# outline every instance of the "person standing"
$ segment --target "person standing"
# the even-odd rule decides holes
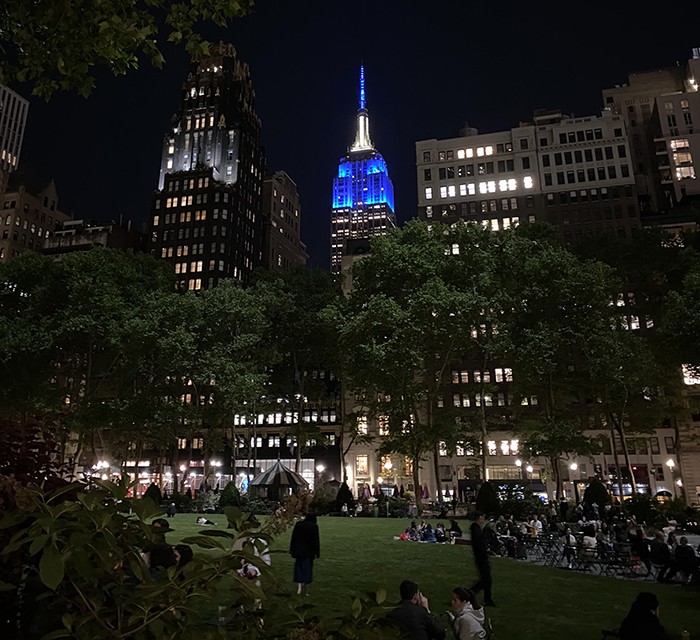
[[[290,553],[295,560],[293,581],[297,583],[297,595],[303,594],[308,595],[308,585],[312,582],[313,572],[313,560],[320,557],[320,543],[319,530],[316,515],[308,513],[304,520],[296,523],[292,533],[290,544]]]
[[[484,604],[488,606],[495,606],[492,596],[492,580],[488,552],[487,540],[483,529],[486,521],[484,513],[476,511],[473,515],[473,521],[470,528],[471,538],[471,544],[475,562],[479,576],[477,582],[469,589],[474,592],[484,591]]]

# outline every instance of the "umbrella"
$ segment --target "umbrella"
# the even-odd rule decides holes
[[[299,474],[286,467],[278,460],[268,469],[257,476],[250,482],[249,489],[252,493],[256,493],[260,497],[278,500],[283,496],[288,495],[300,489],[308,488],[308,482]]]

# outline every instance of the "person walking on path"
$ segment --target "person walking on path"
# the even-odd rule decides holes
[[[297,595],[303,594],[308,595],[308,585],[312,582],[313,572],[313,560],[320,557],[320,545],[319,530],[315,514],[307,514],[305,519],[296,523],[292,533],[290,544],[290,553],[295,560],[293,581],[297,583]]]
[[[476,511],[473,515],[473,521],[470,528],[471,538],[471,544],[475,562],[479,576],[477,582],[469,589],[474,592],[484,591],[484,604],[487,606],[495,606],[492,596],[492,584],[491,571],[489,562],[487,541],[483,528],[485,524],[485,513]]]

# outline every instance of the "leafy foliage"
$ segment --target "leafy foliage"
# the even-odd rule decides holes
[[[165,62],[159,42],[185,43],[186,50],[192,55],[207,53],[210,46],[197,31],[199,22],[211,22],[224,27],[231,19],[245,14],[252,8],[253,0],[217,0],[205,2],[198,0],[182,0],[178,2],[167,2],[163,0],[75,0],[69,3],[41,2],[25,2],[21,0],[7,0],[0,15],[0,44],[4,54],[0,64],[0,82],[8,83],[14,80],[32,83],[34,94],[47,98],[59,90],[75,90],[83,96],[89,95],[95,85],[95,68],[104,67],[117,76],[138,68],[143,57],[160,69]]]
[[[493,485],[489,482],[484,482],[481,485],[477,493],[476,500],[476,506],[477,510],[481,511],[488,515],[492,515],[498,513],[499,507],[499,501],[497,493]]]
[[[612,498],[605,484],[596,478],[594,477],[585,489],[583,499],[587,505],[591,505],[595,502],[601,508],[612,503]]]
[[[2,580],[10,596],[17,598],[19,612],[14,633],[21,635],[29,631],[76,638],[117,637],[149,640],[164,637],[181,637],[198,622],[190,614],[194,603],[209,598],[213,587],[223,576],[231,576],[231,600],[235,605],[240,638],[258,629],[254,602],[265,597],[260,587],[236,573],[242,562],[251,563],[265,573],[268,568],[252,548],[269,544],[271,535],[247,515],[231,507],[227,508],[228,531],[210,529],[182,541],[204,549],[216,549],[217,555],[195,554],[193,561],[181,568],[173,567],[163,570],[147,566],[141,553],[159,540],[147,521],[161,511],[149,500],[136,500],[128,497],[129,487],[123,480],[119,485],[98,481],[90,488],[77,482],[47,494],[36,487],[28,487],[23,505],[2,514],[0,529],[12,532],[12,537],[3,550]]]

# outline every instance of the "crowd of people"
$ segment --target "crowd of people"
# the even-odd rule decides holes
[[[395,537],[397,540],[432,543],[443,543],[454,542],[456,538],[461,538],[463,532],[456,520],[452,519],[448,528],[441,522],[437,523],[434,530],[431,524],[422,520],[418,523],[416,520],[412,520],[410,524],[403,533]]]

